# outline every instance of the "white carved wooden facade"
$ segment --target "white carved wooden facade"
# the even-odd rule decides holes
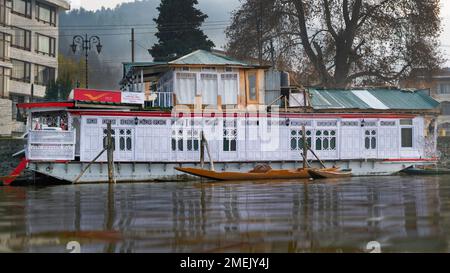
[[[220,117],[210,118],[184,118],[178,119],[167,117],[134,117],[82,116],[81,123],[80,146],[81,161],[86,162],[91,161],[102,150],[107,121],[112,121],[113,134],[115,145],[115,162],[199,162],[200,136],[202,129],[210,145],[213,160],[219,162],[302,161],[301,151],[303,146],[302,126],[306,127],[307,142],[322,160],[347,160],[421,158],[426,158],[423,145],[425,137],[424,117],[417,117],[412,119],[390,118],[386,119],[296,118],[270,118],[252,117],[224,118]],[[99,161],[106,161],[105,155]]]

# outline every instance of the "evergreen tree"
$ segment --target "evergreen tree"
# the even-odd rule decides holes
[[[84,70],[85,65],[85,61],[76,61],[69,58],[64,57],[62,54],[58,56],[59,71],[57,80],[49,82],[46,89],[45,99],[48,101],[66,101],[72,89],[76,87],[78,82],[85,82]]]
[[[155,45],[149,50],[155,61],[171,61],[198,49],[210,50],[214,47],[214,43],[208,38],[200,28],[203,23],[208,16],[193,6],[198,4],[198,0],[162,0],[160,6],[157,8],[159,12],[159,17],[153,20],[157,23],[158,32],[155,36],[159,39],[159,43]]]

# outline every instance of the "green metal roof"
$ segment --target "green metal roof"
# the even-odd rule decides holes
[[[149,67],[162,65],[166,65],[168,63],[164,62],[133,62],[135,63],[129,62],[124,62],[123,65],[124,74],[126,75],[132,68],[137,67]]]
[[[224,55],[216,53],[203,50],[196,50],[196,51],[170,62],[127,62],[123,63],[123,71],[125,76],[135,67],[144,67],[149,68],[157,66],[183,65],[205,65],[214,66],[218,65],[237,66],[252,67],[252,65],[247,63],[236,60]]]
[[[245,66],[250,66],[249,64],[233,59],[227,56],[222,55],[207,51],[203,50],[198,50],[173,61],[169,62],[169,64],[176,65],[224,65]]]
[[[389,109],[398,110],[431,110],[438,107],[439,103],[427,94],[425,90],[415,90],[417,91],[394,89],[355,89],[351,90],[335,89],[309,89],[311,97],[311,101],[313,109],[370,109],[385,110]]]

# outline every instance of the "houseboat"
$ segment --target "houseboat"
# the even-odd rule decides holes
[[[26,103],[17,105],[26,114],[28,131],[25,162],[28,169],[36,173],[72,183],[99,183],[108,181],[107,155],[103,155],[93,162],[106,145],[108,122],[112,127],[115,178],[117,182],[183,181],[195,178],[178,171],[174,168],[200,168],[200,137],[203,132],[209,144],[211,157],[217,171],[246,172],[263,163],[277,169],[294,169],[303,166],[303,133],[309,146],[327,167],[339,166],[344,169],[351,169],[356,176],[391,175],[411,166],[435,164],[438,159],[436,119],[439,114],[439,103],[432,99],[425,90],[404,90],[388,88],[366,88],[339,90],[308,88],[290,85],[285,73],[275,71],[268,67],[236,60],[218,53],[199,50],[174,61],[163,63],[125,63],[121,91],[74,89],[67,102]],[[310,158],[310,167],[320,167],[318,159]],[[90,164],[88,170],[80,177],[80,173]]]

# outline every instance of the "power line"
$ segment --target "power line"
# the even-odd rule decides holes
[[[159,31],[139,32],[134,33],[137,35],[153,35],[157,33],[182,33],[188,31],[192,29],[177,29],[179,30],[165,31]],[[130,36],[129,32],[123,33],[96,33],[99,37],[106,36]],[[60,37],[71,37],[80,33],[80,31],[75,32],[75,31],[72,33],[61,34],[57,36]],[[224,30],[224,28],[220,27],[216,28],[206,28],[201,30],[207,31],[220,30]],[[28,35],[23,34],[20,35],[12,35],[15,37],[28,37]],[[2,31],[0,28],[0,32]]]
[[[37,26],[34,24],[30,25],[24,24],[12,25],[12,27],[21,27],[25,28],[25,27],[33,29],[44,29],[52,31],[59,29],[73,29],[71,28],[80,29],[101,29],[108,28],[112,29],[123,28],[142,28],[153,27],[155,28],[159,26],[154,23],[150,24],[100,24],[102,25],[96,24],[74,25],[61,25],[54,27],[51,29],[47,26],[43,25],[41,26]],[[206,26],[228,25],[232,22],[229,20],[224,20],[220,21],[213,21],[205,22],[199,27]],[[183,26],[192,26],[199,25],[196,23],[174,23],[170,24],[166,24],[163,28],[173,28]]]

